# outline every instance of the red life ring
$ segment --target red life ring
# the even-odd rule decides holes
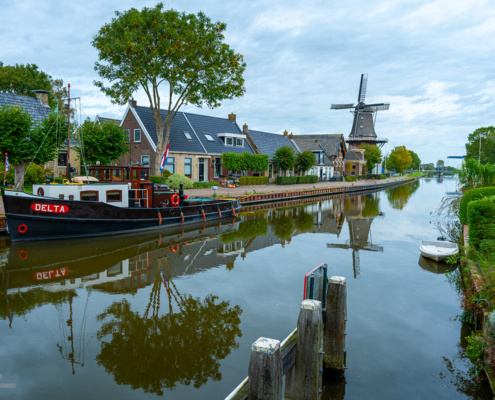
[[[41,187],[39,187],[37,191],[37,194],[40,196],[44,196],[44,189]]]
[[[26,259],[28,258],[28,254],[27,251],[23,250],[22,249],[19,253],[19,257],[22,259]]]
[[[23,233],[27,232],[28,228],[27,226],[23,224],[24,225],[20,225],[18,228],[19,233],[23,234]]]
[[[178,206],[180,202],[180,200],[179,195],[175,194],[173,194],[171,198],[171,202],[173,206]]]
[[[171,250],[175,253],[179,250],[179,246],[178,244],[174,246],[171,246]]]

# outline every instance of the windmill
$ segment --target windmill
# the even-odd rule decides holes
[[[368,74],[362,74],[358,96],[358,104],[332,104],[331,109],[339,110],[340,109],[351,109],[351,113],[354,114],[354,119],[349,138],[345,141],[354,148],[358,148],[361,143],[373,144],[381,148],[384,144],[388,142],[388,139],[377,138],[377,136],[374,128],[376,121],[377,111],[389,110],[390,103],[384,103],[366,104],[365,99],[367,87]]]

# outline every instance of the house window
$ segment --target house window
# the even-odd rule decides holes
[[[189,132],[185,131],[183,131],[184,134],[187,140],[191,141],[193,140],[192,137]]]
[[[110,190],[106,192],[107,202],[121,202],[122,200],[122,191],[120,190]]]
[[[242,148],[243,144],[243,139],[236,139],[236,146],[241,146]]]
[[[139,129],[134,129],[134,142],[139,143],[137,142],[141,142],[141,130]]]
[[[273,177],[273,164],[269,164],[269,178],[272,179]]]
[[[127,130],[124,130],[124,137],[125,139],[124,138],[125,143],[129,143],[130,136],[130,132],[129,129],[125,129]]]
[[[233,146],[233,138],[226,138],[226,145],[231,146]]]
[[[148,166],[149,168],[150,162],[150,156],[141,156],[141,165],[144,166]]]
[[[63,167],[67,166],[67,153],[63,152],[64,153],[60,152],[58,156],[58,165],[59,167]]]
[[[168,157],[166,168],[167,170],[173,174],[175,173],[175,157]]]
[[[215,178],[219,178],[221,174],[222,170],[222,159],[220,158],[215,158],[215,167],[214,176]]]
[[[98,201],[98,191],[82,191],[80,194],[80,200],[85,201]]]
[[[204,135],[208,142],[209,141],[214,142],[214,140],[212,136],[208,133],[205,132]]]
[[[184,160],[184,175],[189,178],[192,179],[192,158],[190,158],[186,157]]]
[[[241,176],[245,177],[248,176],[248,171],[246,170],[241,170]]]

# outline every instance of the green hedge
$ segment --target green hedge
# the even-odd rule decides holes
[[[277,176],[276,184],[279,185],[285,185],[296,184],[297,182],[297,177],[289,177],[279,176],[278,178]]]
[[[317,183],[318,181],[318,176],[314,175],[308,175],[306,176],[302,176],[296,177],[297,179],[297,183]]]
[[[346,176],[345,179],[345,181],[350,182],[352,182],[356,181],[356,176]]]
[[[469,228],[469,244],[477,248],[479,248],[482,241],[491,241],[495,240],[495,196],[490,197],[486,197],[478,200],[470,201],[467,208],[467,216]]]
[[[380,174],[379,177],[379,179],[386,179],[386,176],[384,174]]]
[[[477,188],[469,190],[464,193],[460,203],[459,209],[459,213],[460,221],[463,225],[468,223],[468,217],[467,212],[468,208],[468,204],[472,201],[481,199],[485,197],[495,196],[495,187],[486,187],[484,188]]]
[[[252,176],[249,176],[245,177],[240,177],[240,185],[244,186],[247,185],[266,185],[267,181],[267,177],[265,176],[256,176],[258,177]]]
[[[210,182],[194,182],[193,184],[193,188],[197,189],[204,188],[209,188],[213,186],[217,186],[218,184],[218,182],[212,181]]]

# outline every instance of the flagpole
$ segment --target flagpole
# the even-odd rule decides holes
[[[5,161],[4,176],[4,180],[3,185],[5,190],[6,185],[5,187],[6,180],[7,164],[7,159],[8,153],[5,153]]]

